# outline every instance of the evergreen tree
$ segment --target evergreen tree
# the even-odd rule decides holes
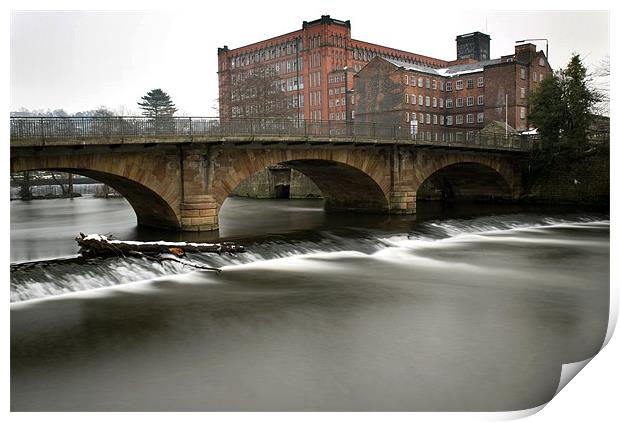
[[[531,93],[529,98],[530,104],[530,113],[529,118],[537,127],[541,136],[543,149],[551,149],[559,143],[562,133],[563,126],[566,116],[562,99],[563,93],[562,80],[557,74],[553,74],[542,81],[537,89]]]
[[[172,117],[177,110],[169,95],[160,89],[153,89],[146,94],[145,96],[141,97],[142,102],[138,102],[138,106],[143,110],[142,114],[145,116],[155,118],[168,117]]]
[[[595,90],[590,88],[591,79],[578,54],[572,56],[567,68],[563,71],[564,83],[564,97],[567,117],[566,119],[565,132],[566,138],[577,151],[583,151],[586,141],[587,133],[591,126],[594,116],[593,111],[595,105],[601,100],[600,96]]]
[[[561,69],[541,82],[537,90],[530,94],[530,121],[538,128],[541,135],[543,150],[550,152],[563,150],[565,152],[576,153],[583,151],[587,138],[587,133],[590,128],[594,115],[594,108],[601,99],[600,94],[594,89],[589,87],[591,79],[578,54],[574,54],[565,70]]]

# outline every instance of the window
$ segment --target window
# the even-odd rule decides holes
[[[433,116],[433,123],[434,125],[438,124],[438,117],[435,113]]]
[[[479,123],[483,123],[484,121],[484,114],[485,113],[481,112],[477,114],[477,122]]]
[[[456,83],[456,89],[459,90],[463,89],[463,81],[461,80],[457,80]]]
[[[526,112],[526,108],[524,107],[520,107],[520,117],[521,119],[525,119]]]
[[[437,82],[436,80],[432,80],[432,89],[435,90],[437,89]]]
[[[533,72],[533,81],[537,82],[537,72]]]
[[[423,113],[419,113],[419,119],[420,123],[424,123],[424,115]]]
[[[329,89],[329,94],[330,96],[333,95],[333,89]],[[330,77],[331,79],[331,76]]]
[[[479,87],[483,87],[484,85],[484,77],[478,77],[478,79],[477,86]]]
[[[418,78],[418,87],[422,88],[423,86],[423,78],[419,77],[421,78]]]
[[[451,126],[453,123],[453,116],[449,115],[450,116],[446,116],[446,124],[447,126]]]
[[[409,79],[408,75],[404,75],[404,81],[405,85],[408,85],[409,83]]]
[[[415,106],[416,102],[417,96],[415,95],[411,95],[411,104],[414,104]]]
[[[446,91],[452,91],[452,83],[453,82],[450,81],[446,82]]]
[[[430,124],[431,122],[431,118],[430,114],[426,114],[426,124]]]
[[[467,88],[469,89],[473,88],[474,84],[473,83],[473,79],[468,79],[467,82]]]
[[[413,75],[411,75],[410,78],[410,85],[412,86],[416,86],[416,77]]]
[[[438,98],[434,97],[432,99],[432,105],[433,107],[437,107],[438,103],[437,104],[437,99]]]
[[[524,99],[526,96],[526,89],[523,87],[521,87],[520,90],[520,98]]]
[[[444,125],[444,117],[445,116],[441,115],[439,117],[439,123],[440,125]]]
[[[467,114],[466,119],[466,120],[468,124],[470,123],[474,123],[474,115],[472,114]]]
[[[430,107],[431,106],[431,102],[429,101],[431,101],[429,96],[426,96],[425,99],[425,103],[426,107]]]
[[[520,78],[522,79],[526,79],[526,69],[522,67],[521,69],[520,67]]]
[[[474,104],[474,97],[472,96],[468,96],[467,99],[467,106],[473,106]]]
[[[409,101],[409,95],[407,94],[405,94],[405,103],[407,103],[408,105]]]
[[[335,100],[331,99],[329,101],[329,107],[333,107],[334,105],[334,101]]]
[[[452,108],[453,106],[453,100],[451,99],[446,99],[446,108]]]
[[[539,66],[540,66],[544,67],[545,65],[545,59],[542,57],[540,57],[539,60]]]
[[[477,100],[477,104],[479,105],[483,105],[484,103],[484,96],[482,95],[480,96],[478,96]]]
[[[413,112],[411,114],[411,121],[417,121],[417,113]]]
[[[455,117],[455,121],[457,125],[459,125],[463,123],[463,116],[461,115],[456,115]]]
[[[542,82],[543,80],[543,76],[545,76],[541,73],[539,76],[539,82]]]
[[[440,81],[440,91],[444,91],[444,82],[442,81]]]
[[[418,98],[418,103],[421,107],[424,103],[423,96],[421,95],[419,95]]]
[[[444,107],[444,101],[441,97],[439,100],[439,107],[442,108]]]
[[[407,112],[405,112],[405,121],[408,122],[409,122],[409,113]]]
[[[427,78],[426,79],[425,83],[426,81],[425,87],[428,89],[430,89],[430,80],[431,79]]]
[[[463,105],[463,98],[457,98],[456,101],[456,107],[462,107]]]

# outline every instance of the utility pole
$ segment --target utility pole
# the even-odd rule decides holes
[[[507,141],[508,131],[508,122],[507,124],[508,118],[508,94],[506,94],[505,97],[505,138]]]

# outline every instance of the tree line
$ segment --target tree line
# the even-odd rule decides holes
[[[592,133],[598,130],[600,126],[608,128],[608,118],[599,114],[606,109],[605,103],[608,98],[604,90],[594,87],[592,73],[588,72],[579,54],[574,53],[566,67],[557,70],[549,77],[541,81],[537,89],[531,92],[529,99],[529,119],[538,130],[540,137],[540,146],[533,152],[530,162],[530,168],[535,172],[545,172],[555,164],[570,165],[586,154],[597,153],[609,148],[608,143],[592,143]],[[605,76],[603,63],[596,72],[601,76]],[[607,77],[609,71],[607,66]]]

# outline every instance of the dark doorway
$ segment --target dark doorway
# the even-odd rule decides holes
[[[274,191],[276,200],[277,199],[289,199],[290,197],[290,185],[284,185],[278,184],[280,185],[276,185]]]

